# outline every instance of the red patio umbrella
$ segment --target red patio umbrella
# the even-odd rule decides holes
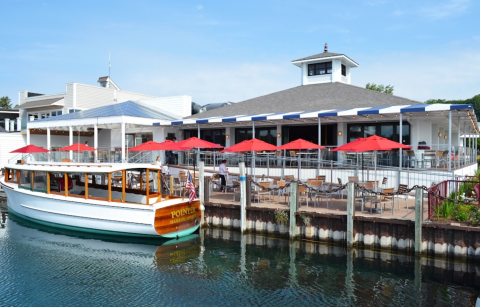
[[[96,149],[92,147],[80,143],[76,143],[69,146],[59,149],[59,151],[71,151],[69,150],[78,151],[95,151]]]
[[[376,151],[383,151],[395,149],[410,149],[413,147],[406,145],[375,135],[366,138],[360,138],[356,140],[338,147],[331,151],[344,151],[357,152],[374,151],[375,182],[376,180]]]
[[[49,152],[49,150],[33,145],[27,145],[27,146],[20,148],[10,152],[11,153],[36,153]]]
[[[198,137],[192,137],[185,140],[180,141],[176,143],[179,146],[185,148],[179,150],[185,150],[193,148],[223,148],[223,146],[197,138]],[[194,178],[195,176],[196,158],[195,160],[194,158],[194,165],[193,163],[194,171]]]
[[[129,149],[129,151],[150,151],[169,150],[183,150],[190,149],[187,147],[182,147],[176,142],[170,140],[166,140],[166,141],[160,143],[152,141],[149,141],[136,146]]]
[[[253,152],[264,151],[273,151],[278,149],[278,147],[258,139],[254,138],[252,139],[243,141],[227,148],[220,152],[238,152],[249,151]],[[252,170],[252,174],[254,174],[255,164],[255,153],[253,156]],[[266,176],[269,176],[269,164],[268,167],[268,175]]]
[[[322,149],[327,149],[327,148],[311,142],[307,141],[303,139],[298,139],[278,147],[278,149],[285,150],[303,150]],[[298,178],[300,178],[301,158],[300,154],[299,156],[298,154],[298,160],[299,158],[298,164],[299,168],[298,173]],[[284,158],[284,167],[282,170],[282,178],[284,175],[284,170],[286,161]]]
[[[406,145],[375,135],[365,138],[359,138],[351,142],[338,147],[331,151],[345,151],[354,152],[377,151],[383,151],[395,149],[411,149],[411,146]]]
[[[280,149],[278,147],[258,139],[254,138],[252,139],[243,141],[227,148],[220,152],[235,152],[252,151],[256,152],[257,151],[271,151]]]
[[[198,137],[192,137],[175,143],[179,146],[186,148],[223,148],[223,146],[197,138]]]
[[[278,149],[285,150],[303,150],[322,149],[327,149],[327,148],[311,142],[307,141],[303,139],[298,139],[294,141],[293,141],[278,147]]]

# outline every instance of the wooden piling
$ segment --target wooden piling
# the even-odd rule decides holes
[[[290,196],[290,206],[289,227],[289,233],[290,239],[294,239],[296,236],[296,216],[295,214],[297,210],[298,206],[298,183],[296,182],[292,182],[290,186],[291,191]]]
[[[347,183],[347,228],[346,239],[347,245],[348,247],[352,247],[354,242],[353,229],[353,217],[355,213],[355,201],[354,203],[355,195],[355,183],[351,182]]]
[[[416,255],[420,255],[422,250],[422,232],[423,210],[423,193],[422,189],[418,188],[417,188],[415,192],[415,253]]]
[[[240,229],[242,234],[245,233],[246,229],[246,216],[247,194],[247,184],[245,170],[245,163],[240,161],[239,165],[239,169],[240,193],[240,210],[241,208],[240,217]]]

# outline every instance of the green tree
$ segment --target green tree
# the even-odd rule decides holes
[[[0,98],[0,108],[5,109],[12,109],[11,103],[11,99],[7,96],[4,96]]]
[[[388,94],[393,95],[394,86],[390,85],[385,86],[382,84],[377,85],[374,83],[367,83],[366,86],[366,88],[372,90]]]
[[[444,104],[470,104],[472,105],[477,118],[478,122],[480,118],[480,94],[477,95],[471,98],[463,100],[455,100],[435,99],[430,99],[426,101],[425,102],[425,103],[430,104],[439,104],[437,103]]]

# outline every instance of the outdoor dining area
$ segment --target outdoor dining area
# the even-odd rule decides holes
[[[408,218],[414,206],[414,200],[407,195],[389,196],[380,196],[373,192],[392,193],[408,189],[406,184],[397,184],[386,177],[377,176],[375,171],[375,178],[364,178],[357,176],[348,176],[348,180],[330,177],[327,181],[327,175],[302,176],[300,165],[306,155],[296,155],[296,159],[298,170],[298,175],[271,176],[267,174],[258,175],[255,169],[257,165],[256,160],[267,159],[267,165],[270,165],[269,160],[280,152],[294,151],[307,153],[318,152],[327,148],[301,139],[299,139],[278,147],[254,138],[247,140],[226,148],[207,141],[193,137],[179,142],[167,141],[160,143],[150,141],[129,149],[133,152],[151,152],[169,150],[190,152],[193,157],[191,166],[171,165],[167,167],[161,163],[155,163],[162,167],[163,177],[163,188],[169,189],[170,193],[181,196],[188,196],[187,184],[189,175],[198,191],[199,185],[199,172],[197,159],[201,159],[199,153],[201,149],[221,149],[218,154],[244,153],[244,161],[248,161],[246,153],[249,153],[250,161],[246,176],[247,186],[247,202],[254,206],[280,208],[288,208],[292,192],[289,184],[294,181],[299,184],[297,197],[299,205],[303,210],[319,212],[337,212],[346,210],[346,196],[345,183],[354,182],[365,190],[355,192],[355,200],[359,213],[382,216],[388,211],[390,217]],[[207,178],[208,202],[237,205],[240,203],[240,178],[238,172],[230,171],[226,168],[226,182],[222,185],[218,168],[204,167],[204,173]],[[377,152],[387,152],[401,149],[407,151],[412,147],[377,136],[366,138],[361,138],[336,148],[331,151],[342,152],[363,156],[367,153],[372,157],[373,167],[377,167]],[[84,144],[77,143],[61,149],[63,151],[91,152],[95,150]],[[16,151],[27,154],[37,152],[48,153],[47,149],[30,145]],[[277,167],[286,167],[287,159],[279,160],[284,164]],[[141,175],[136,181],[142,181]],[[66,159],[62,162],[72,162]]]

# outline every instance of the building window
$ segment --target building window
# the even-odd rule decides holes
[[[69,109],[69,113],[76,113],[81,111],[83,110],[75,109]]]
[[[276,146],[277,140],[277,129],[272,127],[268,127],[264,128],[260,128],[256,128],[255,131],[255,136],[256,138]],[[252,139],[252,129],[250,128],[238,128],[236,129],[235,130],[235,143],[239,143],[245,140],[249,140]]]
[[[343,76],[346,76],[346,66],[342,64],[341,67],[341,72]]]
[[[360,137],[366,138],[375,134],[382,137],[398,142],[399,140],[399,126],[398,122],[390,123],[384,123],[372,124],[368,123],[362,124],[348,124],[348,135],[347,137],[349,142],[353,141]],[[410,126],[407,122],[403,122],[402,126],[403,134],[403,138],[402,143],[406,145],[410,145]]]
[[[331,74],[332,72],[332,62],[323,62],[325,63],[309,64],[308,67],[308,75],[311,76],[318,75]]]
[[[226,136],[225,129],[201,129],[200,132],[200,138],[207,141],[224,146],[225,146],[226,142]],[[184,139],[187,139],[191,137],[197,137],[198,133],[198,130],[184,130]]]

